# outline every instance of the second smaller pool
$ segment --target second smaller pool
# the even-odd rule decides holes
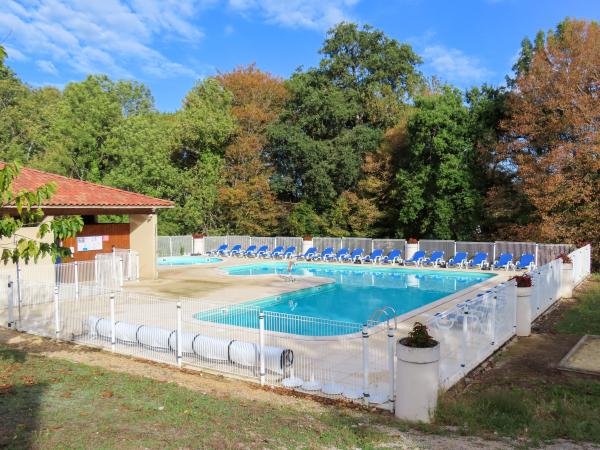
[[[174,256],[170,257],[158,257],[158,265],[161,266],[184,265],[207,264],[221,262],[223,259],[212,257],[190,256]]]

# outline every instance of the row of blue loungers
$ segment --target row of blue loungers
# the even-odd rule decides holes
[[[513,261],[513,253],[502,253],[491,265],[488,259],[488,252],[477,252],[471,259],[468,252],[458,252],[448,261],[444,260],[444,251],[432,251],[428,257],[426,251],[419,250],[410,258],[403,260],[401,250],[393,249],[386,256],[383,249],[375,249],[369,254],[365,254],[362,248],[354,249],[351,253],[346,247],[335,252],[331,246],[321,252],[315,247],[311,247],[304,253],[296,254],[296,246],[290,246],[286,249],[281,245],[270,251],[267,245],[259,247],[251,245],[245,250],[238,244],[229,249],[225,243],[217,249],[208,253],[214,256],[232,256],[254,258],[279,259],[289,259],[311,261],[362,263],[381,264],[398,264],[406,266],[424,267],[428,266],[437,267],[450,267],[470,269],[495,269],[516,270],[523,269],[532,270],[535,266],[535,257],[531,254],[522,254],[518,261]]]

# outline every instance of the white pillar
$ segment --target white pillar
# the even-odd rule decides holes
[[[572,298],[573,294],[574,281],[573,272],[573,263],[563,263],[561,271],[561,298]]]
[[[193,253],[196,254],[203,254],[206,252],[205,243],[205,239],[204,235],[194,235],[193,240]]]
[[[13,283],[10,276],[8,278],[7,290],[8,288],[7,295],[7,327],[11,329],[14,325],[14,313],[13,309],[14,305],[14,300]]]
[[[305,237],[303,240],[302,248],[302,252],[300,253],[305,254],[308,250],[309,248],[313,247],[313,241],[312,236],[308,241]],[[324,249],[319,249],[319,251],[322,251]]]
[[[412,258],[412,257],[419,249],[419,243],[408,243],[407,241],[406,246],[406,254],[402,256],[404,260]]]
[[[430,422],[436,407],[439,387],[439,371],[440,345],[428,348],[416,348],[403,345],[401,339],[397,346],[397,362],[395,408],[395,416],[402,420]]]
[[[531,323],[532,319],[531,304],[532,287],[517,287],[516,324],[516,335],[524,337],[526,336],[530,336],[531,332]]]

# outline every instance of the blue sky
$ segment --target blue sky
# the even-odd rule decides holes
[[[565,16],[600,20],[600,2],[593,0],[455,0],[181,0],[0,0],[0,43],[8,50],[8,62],[23,80],[34,86],[49,84],[62,87],[68,82],[81,80],[87,73],[105,73],[114,78],[132,78],[143,82],[152,89],[158,109],[171,112],[179,107],[184,96],[197,79],[244,64],[255,62],[262,69],[286,78],[299,66],[313,66],[319,62],[318,51],[329,27],[342,20],[372,25],[394,38],[409,43],[425,59],[421,70],[463,88],[485,82],[496,85],[502,83],[517,55],[522,38],[553,27]]]

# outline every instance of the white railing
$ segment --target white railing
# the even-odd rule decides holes
[[[427,324],[433,336],[441,343],[440,382],[444,388],[449,388],[486,359],[497,349],[516,334],[516,284],[512,279],[495,287],[489,291],[432,317]],[[550,308],[561,296],[563,282],[569,282],[562,277],[563,263],[561,259],[552,259],[546,264],[531,271],[532,283],[530,303],[532,320],[537,318]],[[580,284],[591,272],[591,246],[587,245],[570,253],[569,256],[573,262],[573,285]],[[504,243],[504,249],[510,250],[509,243]]]
[[[35,283],[28,280],[21,283],[22,294],[28,301],[10,305],[13,324],[19,331],[105,348],[116,352],[179,366],[185,365],[250,379],[265,384],[377,403],[390,403],[393,399],[395,333],[382,323],[372,322],[366,325],[264,311],[255,306],[211,303],[198,299],[181,298],[177,301],[126,291],[113,291],[90,285],[76,293],[72,284]],[[14,284],[7,292],[7,298],[17,298]]]
[[[575,286],[579,285],[586,277],[590,275],[591,271],[591,253],[592,249],[590,244],[589,244],[570,253],[569,256],[571,258],[573,266],[573,280]]]
[[[123,274],[122,259],[115,257],[94,261],[38,267],[21,271],[17,286],[15,272],[0,271],[0,320],[22,331],[108,349],[117,352],[179,366],[185,365],[219,372],[268,384],[377,403],[391,404],[394,394],[394,366],[396,330],[382,322],[371,322],[366,325],[264,311],[256,306],[223,304],[188,298],[173,300],[122,290]],[[443,387],[450,387],[487,358],[516,333],[516,284],[510,279],[477,296],[431,318],[427,323],[433,336],[441,342],[440,382]],[[534,317],[542,313],[558,299],[561,291],[562,260],[554,260],[533,272],[532,300],[535,304]],[[577,281],[589,274],[590,248],[583,248],[571,253]]]
[[[430,329],[432,336],[440,342],[441,357],[440,362],[440,384],[445,388],[449,388],[482,362],[514,335],[516,322],[516,283],[511,280],[498,285],[492,289],[433,317],[427,324]]]
[[[111,253],[99,254],[94,258],[98,261],[104,261],[109,260],[113,263],[115,268],[120,268],[122,275],[124,281],[135,281],[139,280],[139,255],[137,252],[130,249],[115,249]]]
[[[193,237],[190,235],[186,235],[182,236],[158,236],[157,243],[157,256],[159,257],[178,256],[189,255],[193,253]]]

